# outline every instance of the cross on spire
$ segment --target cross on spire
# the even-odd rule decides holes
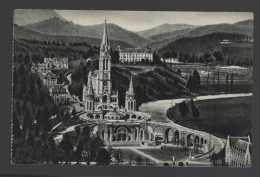
[[[106,22],[108,20],[105,19],[104,27],[104,31],[101,45],[100,49],[105,52],[108,52],[110,48],[109,42],[108,39],[107,29]]]

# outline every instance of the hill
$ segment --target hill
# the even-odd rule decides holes
[[[163,24],[158,26],[157,26],[153,28],[137,32],[137,34],[138,34],[146,38],[149,38],[154,35],[165,33],[173,32],[177,30],[180,30],[189,28],[193,28],[193,29],[197,27],[197,26],[185,24]]]
[[[158,34],[150,36],[149,39],[153,40],[154,41],[161,41],[170,39],[174,39],[180,37],[181,37],[186,34],[192,31],[195,28],[187,28],[185,29],[177,30],[173,32],[170,32]]]
[[[154,42],[149,43],[147,46],[151,47],[152,49],[156,49],[156,50],[164,47],[170,43],[183,37],[195,37],[202,36],[214,33],[225,33],[240,34],[247,35],[251,37],[253,36],[253,20],[246,20],[244,21],[239,22],[232,24],[222,24],[210,25],[202,26],[189,30],[191,28],[183,29],[183,30],[170,33],[166,33],[150,36],[150,37]]]
[[[83,37],[96,38],[101,39],[103,35],[104,25],[104,24],[93,25],[89,26],[85,26],[79,25],[56,17],[54,18],[48,19],[37,23],[26,25],[24,27],[32,31],[33,31],[44,34],[56,36],[76,36]],[[133,32],[124,29],[114,24],[108,23],[107,26],[108,33],[110,40],[118,40],[123,41],[131,45],[136,46],[142,46],[150,42],[149,40],[142,37]]]
[[[186,83],[186,80],[175,72],[163,66],[157,66],[154,70],[140,74],[133,75],[130,71],[133,71],[135,66],[128,66],[124,65],[112,64],[111,73],[112,86],[112,90],[118,90],[119,98],[119,104],[120,106],[125,104],[125,94],[129,87],[130,79],[132,75],[133,79],[133,85],[138,108],[142,103],[153,100],[175,98],[181,96],[189,95],[185,87]],[[98,69],[98,60],[93,60],[91,64],[88,65],[86,61],[77,66],[75,64],[72,70],[72,84],[69,88],[71,93],[77,95],[81,100],[82,96],[82,87],[83,83],[87,83],[87,74],[89,70],[94,69]],[[144,66],[144,70],[150,67],[155,67],[153,66],[148,66]],[[90,67],[95,66],[96,68]]]
[[[58,36],[48,35],[32,31],[22,26],[17,26],[19,25],[14,24],[14,39],[24,39],[29,40],[48,41],[57,41],[67,43],[67,44],[75,42],[85,42],[90,45],[93,46],[99,46],[101,42],[101,39],[84,37],[76,36]],[[113,49],[119,45],[123,47],[131,47],[133,46],[122,41],[120,41],[110,40],[110,44]]]
[[[248,59],[248,60],[252,61],[253,57],[253,44],[249,42],[243,41],[244,37],[246,37],[246,35],[242,35],[226,33],[211,33],[213,34],[208,34],[203,36],[191,37],[187,37],[179,39],[166,45],[166,46],[159,50],[159,55],[161,55],[166,52],[169,52],[186,53],[198,55],[203,55],[206,51],[211,53],[215,51],[222,51],[224,56],[234,58],[234,60],[244,60]],[[224,39],[229,39],[232,43],[229,45],[221,45],[220,42]]]
[[[248,20],[241,21],[233,24],[237,25],[242,25],[253,26],[254,23],[252,19],[248,19],[250,20]]]
[[[47,9],[15,9],[14,12],[14,23],[21,26],[24,25],[36,23],[44,20],[56,17],[62,19],[64,18],[60,16],[60,15],[53,10]]]
[[[199,27],[193,30],[189,33],[184,36],[187,37],[191,37],[202,36],[207,34],[216,33],[227,33],[242,34],[252,36],[253,34],[253,25],[250,23],[246,21],[242,21],[234,24],[224,24],[208,25]]]
[[[133,85],[136,99],[137,103],[137,107],[144,103],[148,101],[163,99],[170,98],[175,98],[180,96],[189,95],[185,87],[186,85],[186,80],[178,75],[177,73],[165,67],[158,67],[151,71],[140,74],[135,75],[131,74],[130,70],[134,68],[128,69],[123,67],[113,66],[111,71],[112,87],[119,91],[119,104],[124,106],[125,93],[129,87],[130,77],[133,76]]]

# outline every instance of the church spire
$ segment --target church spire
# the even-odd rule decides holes
[[[104,30],[101,46],[100,49],[104,52],[108,52],[110,48],[110,45],[109,44],[107,30],[106,21],[105,19]]]
[[[131,77],[129,87],[128,94],[130,95],[134,95],[133,85],[132,76]]]

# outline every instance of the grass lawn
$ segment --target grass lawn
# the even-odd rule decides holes
[[[120,149],[121,155],[123,157],[124,161],[127,161],[128,160],[131,155],[134,160],[137,156],[141,156],[139,154],[129,149]],[[117,149],[115,150],[113,151],[115,151],[119,150]]]
[[[172,161],[172,157],[175,156],[176,160],[177,161],[181,161],[185,160],[190,157],[189,156],[190,150],[185,150],[182,148],[178,148],[166,147],[163,149],[138,149],[138,150],[151,156],[159,160],[164,161]],[[195,150],[191,150],[191,152],[192,156],[196,155]],[[198,153],[202,153],[202,151],[198,150]]]
[[[178,124],[188,127],[191,127],[195,129],[204,131],[209,132],[217,136],[225,138],[229,135],[234,136],[246,136],[251,133],[252,125],[252,97],[242,97],[238,98],[226,98],[210,100],[204,100],[195,102],[195,107],[199,110],[200,116],[199,118],[195,119],[192,117],[191,108],[190,104],[188,102],[189,111],[185,119],[180,114],[179,109],[179,105],[169,109],[168,112],[169,118],[174,118]]]
[[[131,160],[128,160],[132,158],[132,165],[136,165],[136,162],[135,161],[138,156],[141,156],[144,162],[145,157],[144,157],[137,153],[129,149],[120,149],[120,155],[122,159],[123,160],[119,163],[122,163],[119,165],[129,165],[129,161]],[[116,153],[118,153],[118,149],[113,149],[112,154],[111,152],[113,159],[114,157],[115,159]],[[115,160],[114,163],[117,164],[117,163],[116,159],[113,160]]]

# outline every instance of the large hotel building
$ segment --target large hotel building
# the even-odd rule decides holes
[[[120,45],[117,49],[119,53],[119,61],[122,63],[131,63],[148,62],[153,62],[153,51],[149,48],[148,47],[143,49],[137,48],[121,48]]]

